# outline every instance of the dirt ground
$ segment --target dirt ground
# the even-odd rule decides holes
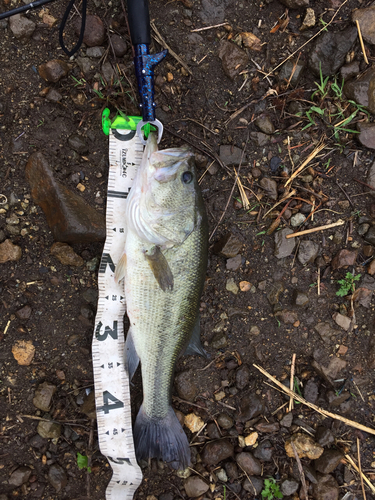
[[[227,437],[237,453],[254,449],[240,447],[238,437],[248,435],[262,418],[277,424],[285,414],[285,396],[265,383],[267,379],[253,366],[254,362],[289,385],[292,355],[296,353],[295,370],[303,393],[309,380],[317,388],[316,405],[375,430],[375,388],[372,338],[375,331],[374,301],[367,307],[355,305],[356,322],[351,332],[338,327],[331,317],[337,312],[347,315],[351,302],[336,295],[339,280],[349,271],[365,276],[372,250],[358,231],[364,219],[371,219],[372,192],[352,178],[366,182],[366,174],[374,159],[374,151],[361,146],[354,134],[348,134],[338,146],[323,124],[300,131],[307,121],[293,127],[299,118],[283,112],[283,101],[294,88],[281,89],[276,76],[262,77],[323,27],[321,23],[304,32],[298,31],[305,9],[290,9],[288,27],[269,33],[286,9],[279,1],[192,0],[186,2],[150,0],[151,19],[170,47],[188,64],[191,76],[171,54],[156,69],[157,115],[165,127],[162,148],[189,143],[195,150],[211,234],[221,220],[210,242],[209,266],[201,308],[201,338],[213,362],[197,357],[181,357],[176,373],[189,370],[196,393],[189,404],[180,389],[174,391],[174,407],[185,415],[193,412],[209,425],[222,411],[236,422],[228,430],[222,428],[219,438]],[[93,69],[83,74],[75,56],[69,60],[58,45],[58,23],[51,27],[34,10],[26,15],[37,25],[30,39],[16,39],[7,22],[1,21],[0,124],[0,194],[8,200],[0,206],[0,242],[9,239],[23,250],[21,260],[0,264],[0,498],[79,499],[104,500],[111,469],[98,449],[96,425],[82,410],[82,404],[93,385],[91,347],[96,301],[97,271],[103,243],[72,244],[74,251],[86,261],[82,267],[63,266],[50,252],[54,239],[43,212],[33,201],[24,168],[32,152],[43,152],[58,180],[76,193],[79,182],[86,188],[79,194],[100,213],[105,214],[108,159],[108,140],[101,130],[101,113],[104,107],[137,115],[137,97],[130,42],[122,2],[114,0],[108,3],[89,1],[88,12],[99,16],[106,29],[103,58],[91,59]],[[322,136],[326,142],[330,161],[322,154],[314,160],[319,182],[313,185],[329,200],[302,229],[344,220],[346,224],[306,236],[318,245],[321,262],[302,265],[297,257],[298,246],[286,258],[275,257],[275,234],[265,234],[273,219],[262,217],[276,203],[261,191],[259,178],[273,178],[279,187],[284,183],[281,173],[270,170],[270,158],[278,157],[289,173],[307,157]],[[262,477],[274,477],[278,482],[292,475],[294,460],[286,455],[284,442],[297,429],[306,428],[312,435],[321,424],[333,431],[336,448],[357,460],[357,441],[359,437],[363,471],[375,482],[375,436],[322,416],[310,408],[295,405],[293,427],[274,426],[272,430],[258,430],[258,443],[270,439],[273,449],[272,461],[262,461]],[[205,430],[195,439],[193,468],[212,486],[205,498],[253,498],[241,485],[247,476],[240,470],[225,482],[214,474],[233,457],[209,466],[199,459],[203,446],[213,438]],[[220,41],[242,32],[253,32],[262,42],[261,51],[249,51],[248,72],[231,79],[224,73],[219,54]],[[135,497],[187,498],[183,477],[155,462],[144,468],[144,480]],[[240,176],[252,208],[244,210],[237,187],[232,193],[234,170],[215,163],[206,171],[224,144],[244,151]],[[55,83],[46,83],[37,72],[40,65],[57,57],[71,64],[69,74]],[[340,500],[349,490],[355,498],[363,498],[358,474],[348,480],[343,460],[332,473],[340,488]],[[241,261],[233,270],[215,245],[229,232],[240,244]],[[33,405],[34,390],[45,380],[56,387],[50,412],[42,412]],[[11,351],[17,340],[32,340],[36,353],[30,366],[19,366]],[[61,438],[45,439],[36,434],[39,418],[50,417],[62,425]],[[267,143],[256,141],[254,120],[266,111],[275,127]],[[348,0],[329,29],[339,30],[350,24],[351,10],[365,6],[363,1]],[[327,366],[335,356],[346,362],[332,387],[315,366]],[[357,251],[356,263],[348,268],[332,269],[331,260],[343,248]],[[300,102],[310,100],[316,78],[307,69],[298,84]],[[342,2],[311,1],[317,20],[321,13],[327,23]],[[243,403],[247,396],[259,398],[263,403],[261,414],[243,421]],[[60,492],[50,483],[49,470],[54,463],[63,467],[67,480]],[[119,34],[128,45],[125,56],[114,58],[107,34]],[[103,75],[102,62],[121,65],[121,85]],[[12,473],[22,466],[32,470],[23,486],[8,484]],[[325,342],[314,326],[327,321],[337,333]],[[62,1],[48,4],[49,14],[59,21],[66,8]],[[77,452],[91,457],[91,475],[77,467]],[[134,415],[142,397],[139,374],[132,390]],[[76,152],[68,138],[78,134],[87,148],[83,153]],[[193,29],[222,23],[225,19],[232,31],[222,26],[192,34]],[[297,292],[307,294],[308,304],[299,308],[294,300]],[[0,7],[3,12],[22,4],[3,0]],[[65,39],[68,46],[77,38],[69,25]],[[331,402],[343,391],[349,394],[346,402]],[[48,98],[47,86],[61,94],[59,99]],[[292,322],[276,315],[276,311],[292,313]],[[307,59],[310,44],[301,50],[301,59]],[[355,44],[355,58],[361,59],[360,45]],[[161,46],[153,42],[151,52],[159,51]],[[77,56],[85,57],[87,48],[83,46]],[[279,228],[291,225],[284,217]],[[288,151],[288,136],[291,146],[305,145]],[[351,206],[336,181],[350,197]],[[227,119],[248,104],[234,119]],[[295,200],[295,214],[302,204]],[[367,499],[375,497],[368,489]],[[190,441],[194,435],[186,429]]]

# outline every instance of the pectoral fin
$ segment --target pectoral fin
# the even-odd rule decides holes
[[[200,355],[206,358],[211,357],[203,347],[200,340],[200,315],[198,315],[189,344],[183,354],[186,355]]]
[[[116,266],[116,268],[114,277],[116,282],[122,281],[120,280],[123,279],[125,275],[126,265],[127,260],[126,255],[124,252],[118,263]]]
[[[174,285],[173,275],[168,263],[159,246],[155,246],[150,250],[145,252],[145,256],[152,271],[160,287],[164,291],[168,290],[173,290],[173,283]]]

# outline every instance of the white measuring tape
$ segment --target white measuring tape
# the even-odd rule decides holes
[[[106,500],[131,500],[142,479],[142,472],[136,461],[133,441],[129,381],[128,375],[124,368],[124,341],[123,320],[126,309],[123,284],[116,283],[114,279],[115,266],[123,253],[125,244],[125,236],[124,225],[126,200],[142,157],[143,147],[135,131],[111,129],[109,137],[109,156],[110,160],[107,199],[106,222],[106,239],[99,269],[98,280],[99,294],[92,349],[99,445],[102,454],[106,456],[113,470],[113,474],[106,491]]]

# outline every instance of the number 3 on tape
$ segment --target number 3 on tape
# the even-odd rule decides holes
[[[142,157],[143,147],[137,134],[125,129],[111,129],[109,135],[109,157],[110,161],[107,200],[106,227],[106,238],[98,275],[99,298],[92,345],[92,349],[99,444],[102,454],[106,456],[113,470],[113,474],[106,491],[106,500],[131,500],[142,479],[141,470],[136,461],[133,441],[129,384],[128,376],[124,368],[124,342],[123,319],[126,308],[123,285],[115,282],[114,277],[115,267],[123,252],[125,242],[124,219],[126,200]]]

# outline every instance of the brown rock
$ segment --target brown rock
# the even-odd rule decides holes
[[[15,14],[9,18],[9,25],[10,29],[15,37],[16,38],[24,42],[31,38],[36,28],[36,24],[31,20],[27,18],[24,14]]]
[[[265,177],[261,179],[259,183],[263,190],[266,192],[267,196],[273,200],[277,200],[277,184],[275,180]]]
[[[222,61],[222,66],[225,73],[230,79],[234,80],[244,68],[249,61],[247,54],[235,44],[229,41],[223,40],[220,45],[219,56]]]
[[[32,308],[28,305],[26,305],[20,309],[15,313],[18,319],[19,319],[22,321],[28,320],[30,317],[32,312]]]
[[[355,9],[352,13],[352,20],[354,23],[358,20],[360,27],[362,36],[364,41],[372,45],[375,45],[375,6],[371,5],[370,7],[359,9]]]
[[[354,265],[357,257],[357,252],[355,251],[351,251],[346,249],[342,249],[336,254],[331,263],[332,269],[334,270],[339,269],[345,267]]]
[[[372,260],[367,269],[367,273],[371,275],[374,275],[375,273],[375,259],[373,260]]]
[[[8,239],[1,243],[0,246],[0,263],[5,263],[9,261],[19,261],[22,255],[22,251],[20,247],[16,245],[15,245]]]
[[[35,348],[31,340],[26,341],[24,340],[19,340],[15,342],[12,348],[12,353],[19,365],[28,366],[30,365],[32,361],[35,354]]]
[[[232,233],[228,233],[220,238],[215,244],[213,248],[213,253],[218,254],[224,257],[229,258],[234,257],[241,252],[243,245],[241,241]]]
[[[313,367],[319,375],[325,379],[331,386],[334,380],[338,378],[339,373],[346,368],[347,362],[341,358],[334,356],[326,367],[319,362],[315,358],[312,364]]]
[[[244,32],[240,33],[244,47],[248,48],[255,51],[261,51],[262,49],[262,45],[260,39],[250,32]]]
[[[105,35],[105,28],[103,23],[101,19],[97,16],[91,15],[87,15],[85,29],[84,33],[83,42],[89,47],[99,46],[103,44]],[[79,35],[81,28],[81,19],[78,17],[76,20],[74,27],[77,35]]]
[[[316,460],[314,464],[316,470],[322,473],[327,474],[331,473],[339,464],[344,457],[343,453],[338,450],[330,449],[324,451],[324,453]]]
[[[39,74],[45,81],[50,82],[56,83],[62,78],[66,76],[70,70],[70,66],[63,60],[55,59],[43,64],[39,66],[38,70]]]
[[[296,313],[297,312],[287,310],[283,309],[285,310],[278,311],[275,313],[275,317],[281,322],[285,324],[293,324],[298,321],[298,317]]]
[[[350,329],[351,325],[351,319],[348,317],[341,314],[337,312],[335,312],[332,316],[333,320],[337,323],[337,325],[344,329],[346,331],[348,331]]]
[[[200,496],[207,492],[209,488],[209,486],[201,477],[197,476],[189,476],[191,477],[187,478],[184,484],[185,491],[188,497],[191,498],[195,498]]]
[[[335,479],[330,475],[318,475],[318,480],[316,484],[313,484],[313,496],[314,500],[338,500],[339,494],[339,487]]]
[[[84,243],[96,241],[105,241],[105,218],[85,202],[83,198],[55,180],[52,172],[45,157],[40,153],[34,153],[30,157],[26,167],[26,176],[29,182],[33,199],[44,211],[49,226],[52,232],[54,239],[60,242],[80,242]]]
[[[202,460],[204,464],[209,465],[215,465],[221,461],[233,456],[234,448],[230,441],[226,439],[221,440],[213,441],[205,446],[202,453]]]
[[[52,245],[50,252],[54,255],[62,264],[71,266],[78,267],[82,266],[84,262],[82,258],[74,252],[74,250],[66,243],[57,242]]]
[[[261,475],[262,469],[261,462],[257,459],[250,453],[246,452],[241,452],[236,457],[236,462],[245,473],[251,475]]]
[[[255,425],[255,427],[259,432],[264,433],[274,433],[279,431],[280,426],[278,422],[268,422],[264,420],[261,421]]]
[[[57,389],[56,386],[45,381],[37,387],[33,400],[33,403],[35,407],[43,411],[48,412],[50,408],[52,398]]]
[[[318,459],[322,454],[324,450],[321,446],[316,443],[311,437],[301,433],[296,433],[290,438],[286,441],[285,445],[285,449],[288,456],[294,458],[295,456],[291,442],[293,443],[296,449],[297,453],[300,458],[307,457],[313,460]]]

